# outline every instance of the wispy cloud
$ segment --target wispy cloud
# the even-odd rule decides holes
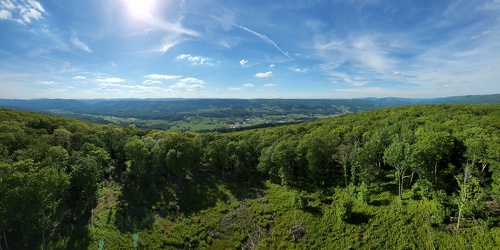
[[[124,82],[125,80],[121,78],[113,77],[108,77],[110,78],[98,79],[97,80],[98,82],[105,83],[113,83]]]
[[[243,59],[241,60],[240,60],[239,64],[242,66],[246,65],[248,62],[248,61]]]
[[[471,35],[470,39],[478,39],[482,37],[483,36],[490,34],[493,31],[489,30],[485,30],[480,33],[472,36]]]
[[[277,85],[273,83],[267,83],[269,84],[265,84],[262,86],[267,87],[274,87]]]
[[[147,10],[148,8],[142,5],[146,5],[148,3],[140,3],[140,7],[145,8],[140,14],[135,16],[147,24],[152,28],[163,31],[165,34],[163,41],[161,42],[161,46],[155,48],[151,51],[158,52],[164,54],[172,48],[178,45],[184,41],[188,39],[196,38],[202,36],[199,32],[185,27],[182,22],[184,18],[184,13],[171,11],[168,15],[164,15],[169,17],[168,20],[166,19],[155,16],[151,10]],[[132,12],[137,11],[133,8],[137,8],[136,4],[130,4],[129,1],[124,1],[125,4],[131,6],[127,6]],[[159,4],[159,1],[156,3]]]
[[[190,62],[192,66],[193,65],[201,65],[214,66],[213,60],[211,58],[199,56],[194,56],[190,54],[182,54],[178,56],[177,55],[176,59],[181,60],[186,60]]]
[[[160,53],[164,54],[169,50],[174,47],[178,44],[180,43],[180,41],[172,42],[168,41],[168,42],[163,43],[160,48],[155,51],[157,51],[162,52]]]
[[[333,72],[329,74],[330,76],[336,78],[334,79],[339,79],[344,82],[356,87],[362,86],[366,84],[367,84],[367,80],[359,76],[354,76],[339,72]]]
[[[380,38],[374,35],[350,36],[344,39],[340,39],[336,37],[332,38],[326,38],[323,34],[318,34],[318,36],[314,39],[315,43],[314,47],[317,53],[317,56],[323,59],[328,64],[335,68],[339,67],[344,64],[349,64],[355,67],[361,68],[363,70],[374,70],[378,72],[382,72],[392,67],[396,63],[395,57],[391,57],[389,50],[390,47],[385,38]]]
[[[252,87],[255,85],[251,83],[247,83],[242,85],[245,87]]]
[[[290,59],[294,60],[293,59],[289,54],[284,51],[272,40],[265,35],[259,33],[248,28],[247,27],[236,24],[234,24],[234,26],[246,31],[250,33],[255,35],[266,42],[270,45],[271,45],[277,49],[284,55]]]
[[[74,76],[73,79],[77,79],[82,80],[87,78],[83,76],[82,76]]]
[[[164,54],[166,53],[172,48],[183,42],[185,40],[180,34],[176,34],[174,35],[168,36],[164,38],[160,46],[153,49],[152,52],[161,52],[159,53]]]
[[[177,34],[187,35],[197,37],[201,34],[193,30],[188,29],[182,26],[183,25],[179,22],[168,22],[164,20],[150,16],[146,18],[147,22],[156,27],[170,33]]]
[[[92,51],[86,43],[82,41],[75,35],[74,34],[71,38],[71,41],[76,47],[89,53],[92,53]]]
[[[144,76],[145,78],[156,79],[162,79],[167,80],[180,78],[183,76],[176,75],[172,75],[156,74],[152,74]]]
[[[264,78],[271,77],[273,75],[272,71],[267,71],[269,72],[259,73],[255,74],[256,77],[260,78]]]
[[[237,91],[241,90],[241,88],[233,87],[228,87],[228,90],[231,91]]]
[[[45,85],[58,85],[59,83],[52,81],[39,81],[35,83],[38,83],[36,84]]]

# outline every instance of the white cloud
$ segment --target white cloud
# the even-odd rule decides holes
[[[44,85],[55,85],[59,84],[59,83],[52,81],[38,81],[37,84]]]
[[[144,76],[145,78],[156,79],[162,79],[167,80],[181,78],[182,76],[175,75],[171,75],[155,74],[152,74]]]
[[[262,85],[265,87],[272,87],[276,86],[276,84],[270,83]]]
[[[4,1],[1,1],[0,3],[0,7],[3,7],[7,9],[14,9],[15,7],[15,5],[11,2],[8,0]]]
[[[175,58],[180,59],[182,59],[180,60],[185,59],[191,56],[190,54],[182,54],[180,55]]]
[[[93,52],[92,51],[88,46],[87,44],[80,40],[78,38],[76,35],[73,35],[71,38],[71,42],[78,48],[83,50],[89,53]]]
[[[228,87],[228,90],[231,91],[237,91],[241,90],[241,88],[233,87]]]
[[[32,0],[28,0],[28,1],[31,6],[44,13],[45,11],[41,4],[39,2]]]
[[[40,12],[35,9],[31,8],[26,8],[28,9],[22,8],[20,13],[21,13],[22,18],[25,23],[31,23],[32,19],[39,20],[37,19],[41,19],[42,15]]]
[[[295,72],[304,73],[308,72],[309,70],[305,68],[292,68],[291,70]]]
[[[172,89],[180,89],[185,90],[189,92],[192,92],[198,90],[206,88],[203,86],[205,83],[204,81],[196,78],[187,77],[189,78],[185,78],[181,79],[173,85],[169,87]]]
[[[181,60],[186,60],[190,61],[192,65],[204,65],[213,66],[214,64],[212,59],[207,57],[197,56],[193,56],[190,54],[182,54],[178,56],[177,55],[176,59]]]
[[[251,87],[255,86],[251,83],[247,83],[242,86],[246,87]]]
[[[46,12],[42,6],[38,1],[31,0],[23,1],[16,1],[15,4],[11,1],[8,0],[4,1],[0,1],[0,19],[12,20],[22,24],[28,24],[35,20],[43,19],[42,14]]]
[[[77,76],[73,77],[73,79],[86,79],[86,77],[82,76]]]
[[[273,68],[275,67],[275,64],[272,64],[268,67]]]
[[[12,16],[10,12],[6,10],[0,10],[0,19],[12,19]]]
[[[272,71],[270,71],[263,73],[259,73],[255,74],[256,77],[263,78],[271,77],[273,75]]]
[[[149,80],[145,80],[141,83],[146,84],[160,84],[163,82],[156,80],[151,80],[147,79]]]
[[[124,82],[125,80],[120,78],[114,77],[108,77],[110,78],[98,79],[97,80],[98,82],[107,83],[111,83]]]
[[[243,59],[238,63],[242,66],[243,66],[247,64],[248,62],[249,61]]]
[[[113,83],[99,83],[98,85],[100,89],[104,89],[111,90],[109,89],[118,90],[118,88],[120,88],[124,87],[124,85]]]

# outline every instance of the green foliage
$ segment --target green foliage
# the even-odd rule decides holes
[[[293,198],[293,205],[298,209],[303,209],[307,207],[309,202],[309,200],[306,192],[304,191],[295,191]]]
[[[371,200],[371,192],[368,186],[365,182],[362,182],[359,187],[357,197],[359,201],[366,204],[370,202]]]
[[[51,249],[94,249],[104,242],[103,249],[133,249],[135,240],[138,249],[214,248],[277,249],[339,249],[452,248],[457,249],[494,248],[499,236],[497,212],[500,181],[500,157],[498,149],[500,121],[499,106],[477,105],[435,105],[386,109],[317,122],[225,134],[203,134],[137,130],[133,127],[99,126],[72,120],[19,111],[0,110],[0,230],[8,241],[1,246],[16,249],[36,249],[45,246]],[[454,229],[458,216],[461,221],[458,231]]]
[[[351,200],[347,199],[343,200],[342,200],[337,204],[335,204],[336,210],[336,214],[339,220],[346,221],[350,219],[353,213],[352,208],[353,210],[353,203]]]
[[[428,180],[424,179],[418,179],[413,185],[411,189],[411,193],[412,199],[430,199],[432,194],[431,192],[432,190],[432,185]]]

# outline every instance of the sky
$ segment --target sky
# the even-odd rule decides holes
[[[0,0],[0,98],[15,99],[48,98],[81,99],[108,98],[338,98],[397,97],[424,98],[500,93],[500,0],[284,0],[43,0]]]

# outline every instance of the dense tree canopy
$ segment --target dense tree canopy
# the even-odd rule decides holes
[[[483,221],[491,227],[498,227],[498,221],[487,216],[496,215],[500,209],[494,205],[500,203],[500,107],[493,105],[424,105],[370,111],[323,121],[224,134],[211,133],[203,134],[139,130],[133,127],[117,127],[109,125],[97,125],[58,117],[4,109],[0,109],[0,228],[2,239],[0,247],[29,248],[44,246],[51,237],[66,230],[92,213],[103,186],[111,182],[121,187],[123,201],[113,216],[129,222],[131,226],[140,229],[151,213],[163,214],[169,211],[188,213],[201,204],[209,206],[201,198],[196,205],[181,199],[187,194],[205,197],[216,189],[213,185],[221,181],[243,183],[271,181],[297,191],[295,200],[301,209],[310,206],[302,190],[318,190],[323,194],[331,188],[346,189],[350,197],[357,197],[365,203],[370,201],[369,196],[388,188],[401,200],[428,199],[441,223],[453,224],[457,228],[468,226],[460,220]],[[349,221],[349,203],[342,205],[342,219]],[[210,183],[202,187],[195,183],[210,177]],[[248,233],[246,241],[254,238],[254,234]],[[197,247],[200,242],[195,240],[192,244]],[[135,218],[129,214],[141,214]]]

